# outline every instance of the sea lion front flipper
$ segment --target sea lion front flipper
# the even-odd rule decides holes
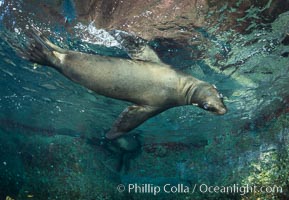
[[[150,46],[146,45],[144,46],[138,51],[133,54],[130,54],[130,55],[132,59],[145,61],[158,63],[162,63],[162,62],[156,53]]]
[[[144,106],[133,105],[128,107],[120,114],[120,115],[109,132],[105,136],[109,139],[113,139],[117,138],[126,133],[130,131],[138,126],[151,117],[158,114],[166,109],[158,107]]]
[[[128,54],[131,59],[134,60],[138,60],[157,63],[162,63],[162,62],[156,52],[148,45],[148,41],[144,40],[144,39],[133,34],[122,31],[117,30],[113,30],[109,32],[111,36],[113,36],[121,45]]]

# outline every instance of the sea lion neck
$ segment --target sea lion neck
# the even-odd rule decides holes
[[[186,75],[184,75],[180,77],[179,83],[180,83],[179,87],[181,91],[180,90],[180,94],[182,94],[181,101],[180,100],[181,105],[193,105],[191,104],[196,103],[198,102],[194,102],[193,99],[192,99],[197,88],[197,86],[203,82],[193,77]]]

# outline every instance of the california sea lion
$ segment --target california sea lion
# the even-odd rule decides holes
[[[221,115],[226,113],[226,108],[223,102],[223,97],[213,85],[197,79],[187,74],[174,70],[169,65],[162,63],[153,50],[146,46],[141,53],[135,57],[139,60],[109,57],[94,55],[73,51],[63,49],[53,44],[47,39],[37,30],[33,29],[27,34],[30,43],[23,48],[18,48],[18,52],[25,58],[33,62],[43,65],[51,66],[70,79],[99,94],[104,96],[127,101],[134,103],[134,105],[127,107],[120,115],[110,130],[105,136],[109,139],[114,139],[130,131],[138,126],[148,119],[172,107],[187,105],[196,105],[205,110]]]

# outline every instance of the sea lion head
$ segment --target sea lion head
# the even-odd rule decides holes
[[[195,90],[192,99],[192,104],[194,104],[203,109],[211,112],[215,114],[222,115],[226,113],[227,111],[227,109],[223,101],[223,95],[220,93],[218,91],[215,85],[213,85],[206,83],[200,83]]]

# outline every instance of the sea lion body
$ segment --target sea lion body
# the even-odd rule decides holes
[[[222,96],[213,85],[197,79],[191,76],[175,70],[160,61],[148,47],[144,49],[149,52],[144,54],[146,57],[146,61],[134,60],[93,55],[79,52],[62,49],[52,43],[36,30],[32,29],[28,36],[30,44],[26,49],[20,48],[20,54],[25,58],[33,62],[53,67],[54,68],[70,79],[92,90],[98,94],[117,99],[128,101],[135,104],[128,107],[123,111],[115,122],[111,129],[105,136],[109,139],[115,139],[137,127],[148,119],[172,107],[186,105],[196,105],[204,109],[217,114],[225,114],[226,110]],[[151,61],[147,60],[147,57],[152,57]]]
[[[195,84],[199,81],[176,71],[167,65],[160,63],[138,61],[126,59],[106,57],[96,55],[92,55],[75,52],[72,52],[62,56],[63,60],[62,63],[54,65],[56,69],[60,69],[63,74],[78,83],[94,91],[99,94],[109,97],[122,100],[129,101],[138,105],[163,106],[168,105],[175,106],[184,104],[184,97],[181,90],[185,87],[189,79]]]

